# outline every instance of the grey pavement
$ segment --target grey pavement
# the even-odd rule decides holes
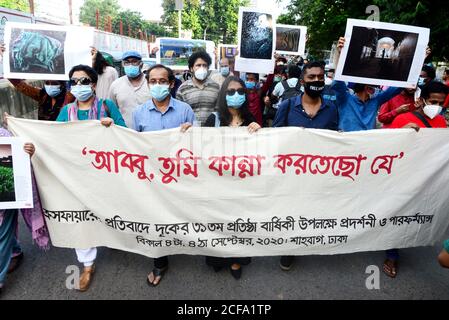
[[[436,260],[442,246],[402,249],[399,270],[397,279],[390,279],[380,271],[380,290],[368,290],[365,285],[368,276],[365,272],[368,265],[377,265],[380,269],[384,258],[384,252],[369,252],[331,256],[312,256],[298,257],[293,269],[288,272],[280,270],[278,257],[254,257],[252,263],[243,269],[243,275],[241,281],[236,281],[227,270],[216,273],[204,264],[204,258],[199,256],[178,256],[170,257],[170,267],[158,287],[149,287],[146,283],[146,275],[152,268],[152,259],[135,254],[104,248],[99,249],[97,261],[97,270],[91,287],[88,292],[82,293],[66,288],[66,268],[70,265],[78,265],[74,250],[53,247],[49,252],[43,252],[31,243],[31,237],[20,217],[20,237],[25,256],[21,267],[8,277],[1,299],[43,299],[47,300],[60,299],[103,299],[122,300],[133,299],[157,300],[164,299],[195,300],[223,299],[244,300],[339,299],[449,299],[449,269],[442,269]]]

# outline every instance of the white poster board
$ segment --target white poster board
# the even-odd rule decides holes
[[[336,73],[335,79],[348,82],[401,87],[409,87],[417,84],[421,69],[425,59],[425,53],[429,40],[430,29],[389,23],[352,19],[348,19],[345,36],[346,42],[342,50]]]
[[[19,138],[0,137],[0,210],[7,209],[33,208],[33,200],[31,175],[30,156],[23,150],[24,141]]]
[[[240,7],[239,12],[238,35],[238,42],[239,54],[236,59],[235,71],[258,73],[268,74],[274,72],[274,56],[276,40],[275,24],[276,18],[273,14],[260,9]]]
[[[299,26],[278,24],[276,26],[276,52],[280,54],[293,55],[297,55],[302,56],[305,54],[305,50],[307,30],[307,26]]]
[[[3,61],[4,73],[6,78],[17,79],[56,80],[68,80],[68,75],[70,70],[73,66],[81,64],[92,65],[91,50],[90,46],[93,46],[94,29],[89,27],[62,26],[13,23],[7,22],[5,29],[5,44],[6,48]]]
[[[210,55],[212,62],[210,69],[215,70],[215,43],[212,41],[183,39],[175,38],[156,38],[156,47],[160,49],[156,54],[157,63],[162,64],[174,70],[188,70],[188,58],[194,53],[200,50],[204,50]]]

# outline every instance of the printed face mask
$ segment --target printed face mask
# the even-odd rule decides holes
[[[313,98],[316,98],[320,96],[323,91],[325,86],[325,82],[323,81],[314,81],[312,82],[306,82],[304,85],[304,89],[307,95],[308,95]]]

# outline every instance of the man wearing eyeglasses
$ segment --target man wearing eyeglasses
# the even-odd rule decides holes
[[[133,127],[136,131],[141,132],[159,131],[166,129],[180,128],[183,133],[191,127],[195,120],[195,116],[193,110],[188,104],[171,97],[170,90],[174,87],[175,81],[175,77],[173,71],[169,68],[163,65],[158,64],[151,67],[147,73],[148,84],[152,98],[144,104],[137,107],[133,112]],[[154,268],[147,278],[148,285],[153,286],[157,286],[168,268],[168,257],[154,258]]]
[[[138,106],[143,104],[150,99],[150,93],[142,68],[143,67],[142,56],[136,51],[126,51],[122,57],[122,65],[124,68],[126,75],[114,81],[111,86],[109,94],[109,98],[116,103],[126,123],[127,127],[132,127],[132,110]]]

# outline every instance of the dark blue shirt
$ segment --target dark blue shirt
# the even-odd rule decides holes
[[[337,108],[334,104],[322,98],[322,104],[317,114],[312,118],[306,113],[302,105],[302,100],[303,94],[282,102],[279,107],[272,127],[286,127],[291,126],[318,129],[338,130],[338,123],[339,121]],[[287,118],[287,110],[290,109]]]

